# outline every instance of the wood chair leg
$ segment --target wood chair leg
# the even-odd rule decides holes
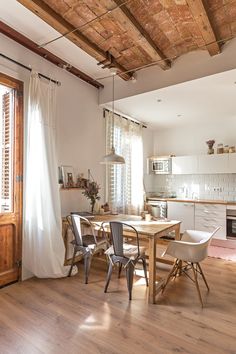
[[[162,294],[164,293],[165,289],[169,282],[172,276],[174,276],[176,274],[178,267],[177,260],[176,260],[172,268],[167,277],[165,284],[163,286],[162,290]]]
[[[205,276],[199,263],[197,263],[197,265],[199,269],[201,275],[203,279],[208,290],[209,291],[210,290],[207,282]]]
[[[106,293],[108,288],[112,273],[113,267],[112,263],[110,261],[107,275],[106,285],[105,286],[104,292]]]
[[[195,283],[197,290],[200,302],[201,302],[202,307],[203,307],[203,303],[201,295],[199,286],[197,278],[197,272],[194,267],[194,265],[195,264],[191,263],[194,276]]]
[[[71,265],[68,275],[69,278],[71,275],[74,263],[76,253],[76,249],[74,247],[73,257],[72,258]]]
[[[127,283],[129,294],[129,300],[132,300],[132,294],[133,280],[134,270],[134,266],[131,262],[127,265],[126,270]]]
[[[122,268],[122,264],[123,263],[119,262],[118,276],[119,279],[121,274]]]
[[[91,263],[91,255],[89,254],[87,255],[85,255],[84,260],[84,264],[85,280],[85,284],[88,284],[88,277],[90,269]]]
[[[147,266],[146,259],[144,258],[142,258],[143,268],[146,281],[146,286],[148,286],[148,282],[147,271]]]

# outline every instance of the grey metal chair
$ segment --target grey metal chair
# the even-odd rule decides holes
[[[68,275],[70,278],[76,255],[77,252],[81,252],[83,256],[84,260],[84,264],[85,282],[87,285],[88,281],[88,277],[90,269],[92,256],[97,253],[102,251],[106,251],[109,245],[109,244],[104,232],[102,232],[102,237],[97,237],[95,233],[95,228],[101,231],[100,225],[92,223],[86,218],[76,214],[71,215],[67,216],[67,220],[70,227],[72,231],[75,239],[71,242],[74,247],[73,255],[70,269]]]
[[[148,286],[147,269],[145,256],[145,252],[146,248],[139,245],[139,239],[137,230],[132,226],[128,224],[120,222],[115,221],[111,221],[102,225],[105,231],[107,228],[108,224],[111,237],[112,246],[109,247],[105,252],[109,260],[109,265],[106,283],[104,291],[106,293],[109,285],[112,273],[113,266],[118,265],[119,267],[118,277],[120,277],[122,266],[126,271],[127,285],[129,293],[129,301],[132,297],[133,277],[135,266],[140,259],[142,262],[146,281],[146,285]],[[125,243],[126,234],[123,232],[131,232],[135,234],[135,244],[131,244]]]

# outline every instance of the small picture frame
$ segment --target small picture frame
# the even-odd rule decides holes
[[[65,188],[71,188],[75,187],[75,182],[74,171],[72,166],[68,166],[64,165],[62,166],[61,167],[62,174],[63,186]]]

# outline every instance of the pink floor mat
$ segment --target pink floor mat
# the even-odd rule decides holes
[[[230,261],[232,261],[236,262],[236,248],[231,248],[219,246],[214,245],[210,245],[208,249],[208,256],[211,257],[218,258]]]

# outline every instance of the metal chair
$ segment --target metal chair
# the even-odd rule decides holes
[[[102,230],[99,224],[92,223],[86,218],[76,214],[71,215],[67,216],[67,220],[72,231],[75,239],[71,242],[74,247],[73,255],[70,269],[68,275],[70,278],[75,258],[77,252],[81,252],[83,256],[84,260],[84,265],[85,281],[86,285],[88,282],[88,278],[91,262],[92,256],[97,253],[101,251],[106,251],[109,245],[108,241],[103,232],[101,237],[97,237],[95,233],[96,226],[98,230]]]
[[[203,303],[200,291],[198,280],[198,274],[200,274],[209,292],[209,287],[199,262],[205,259],[208,255],[208,247],[213,236],[219,229],[221,227],[217,227],[212,233],[208,232],[192,230],[186,230],[183,235],[180,241],[171,241],[163,255],[167,254],[176,258],[173,266],[162,289],[162,294],[171,279],[183,273],[191,279],[195,283],[200,301],[203,308]],[[188,274],[188,270],[192,269],[193,273],[193,278]]]
[[[140,259],[142,261],[146,282],[147,287],[148,286],[147,269],[146,265],[145,252],[146,248],[139,245],[139,239],[137,230],[132,226],[128,224],[115,221],[113,221],[102,225],[109,225],[109,229],[111,237],[112,246],[109,247],[105,252],[109,260],[109,265],[106,283],[104,291],[106,294],[112,274],[113,266],[118,264],[119,268],[118,277],[120,277],[122,266],[126,271],[127,285],[129,293],[129,301],[132,297],[133,275],[135,266]],[[125,237],[124,233],[131,232],[135,234],[135,244],[131,244],[125,243]]]

